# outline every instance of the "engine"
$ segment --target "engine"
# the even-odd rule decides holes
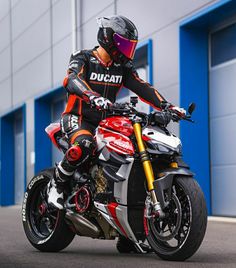
[[[77,172],[77,174],[75,174],[75,178],[74,182],[75,184],[73,188],[72,195],[68,198],[67,202],[67,206],[71,208],[76,212],[83,214],[92,209],[92,204],[95,197],[99,194],[105,193],[107,189],[107,179],[104,177],[102,167],[94,166],[90,171],[91,176],[86,175],[82,175]]]
[[[100,214],[94,207],[93,203],[97,196],[107,191],[107,181],[103,174],[102,166],[101,168],[96,165],[89,172],[90,176],[82,175],[82,176],[77,173],[77,178],[73,180],[75,184],[73,188],[71,196],[67,200],[66,205],[70,210],[66,214],[66,218],[72,223],[76,233],[82,236],[88,236],[94,238],[111,239],[115,239],[117,236],[117,231],[109,225],[109,224]]]
[[[85,185],[86,186],[81,187],[76,193],[74,197],[74,201],[76,210],[77,212],[82,214],[86,212],[89,207],[90,206],[92,197],[89,187]]]

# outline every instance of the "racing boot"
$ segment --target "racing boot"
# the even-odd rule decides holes
[[[59,166],[56,166],[53,178],[52,178],[48,184],[47,189],[48,203],[56,208],[61,210],[64,209],[64,193],[65,185],[69,178],[73,175],[74,171],[69,172],[64,170],[61,165],[61,161],[58,165]]]

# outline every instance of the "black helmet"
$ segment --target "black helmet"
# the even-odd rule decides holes
[[[130,60],[132,60],[134,56],[135,50],[138,40],[138,33],[136,28],[134,24],[130,20],[123,16],[114,15],[109,17],[101,17],[97,19],[99,27],[97,39],[102,48],[103,47],[113,60],[119,63],[126,63]]]

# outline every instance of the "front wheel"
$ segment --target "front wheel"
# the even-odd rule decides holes
[[[22,220],[25,233],[30,243],[37,249],[41,251],[50,252],[57,252],[63,249],[69,245],[73,239],[75,235],[66,223],[65,220],[65,212],[50,207],[47,203],[47,197],[46,195],[47,185],[49,181],[53,175],[53,169],[48,169],[41,172],[36,176],[32,178],[28,185],[27,189],[25,193],[22,208]]]
[[[147,239],[150,245],[159,257],[166,260],[175,261],[182,261],[192,256],[197,250],[201,244],[205,234],[207,223],[207,210],[203,193],[198,184],[192,177],[176,177],[172,187],[172,196],[169,204],[165,212],[166,216],[165,218],[161,219],[154,217],[144,218]]]

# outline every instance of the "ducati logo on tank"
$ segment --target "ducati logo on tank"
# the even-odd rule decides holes
[[[131,147],[129,142],[127,142],[120,140],[115,140],[111,142],[111,145],[115,145],[126,150],[132,150],[132,147]]]
[[[104,74],[92,72],[90,76],[90,80],[95,81],[101,82],[114,83],[118,84],[122,82],[122,75],[116,75]]]

